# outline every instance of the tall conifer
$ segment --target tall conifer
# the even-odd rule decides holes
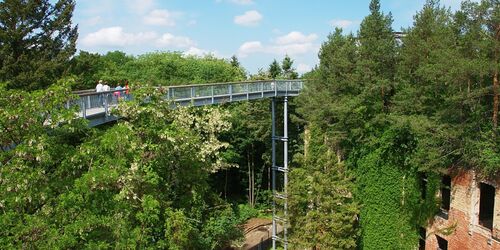
[[[5,0],[0,3],[0,81],[7,82],[7,88],[27,89],[31,90],[45,88],[54,83],[63,75],[70,58],[75,52],[75,45],[77,38],[77,27],[72,25],[71,19],[75,5],[75,0],[59,0],[53,4],[48,0]]]

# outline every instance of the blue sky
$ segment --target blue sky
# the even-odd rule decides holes
[[[281,60],[286,53],[293,59],[295,68],[302,74],[318,63],[317,54],[320,47],[328,35],[336,27],[341,27],[348,32],[356,32],[363,17],[368,14],[369,0],[201,0],[78,0],[74,14],[74,22],[79,25],[78,49],[103,54],[109,51],[120,50],[128,54],[137,55],[154,51],[180,51],[187,54],[200,55],[211,53],[218,57],[228,58],[235,54],[249,73],[256,73],[259,68],[266,68],[274,59]],[[382,8],[385,13],[392,12],[394,19],[393,29],[397,30],[411,25],[413,15],[422,8],[425,0],[381,0]],[[441,3],[456,10],[460,5],[460,0],[442,0]]]

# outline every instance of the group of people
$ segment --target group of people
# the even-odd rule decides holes
[[[111,89],[107,82],[103,82],[102,80],[99,80],[98,83],[95,88],[97,93],[102,92],[106,92],[102,95],[99,95],[100,103],[104,100],[109,101],[110,93],[110,91],[114,91],[112,94],[113,99],[117,100],[117,101],[123,97],[123,98],[128,99],[129,97],[129,85],[127,80],[125,81],[125,85],[123,88],[118,82],[118,85],[113,89]],[[125,94],[122,96],[123,92]]]

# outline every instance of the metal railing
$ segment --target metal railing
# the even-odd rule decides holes
[[[112,108],[118,105],[119,100],[128,100],[132,98],[132,96],[128,94],[128,90],[124,89],[120,90],[113,90],[101,92],[97,92],[80,94],[78,98],[68,103],[69,106],[73,106],[75,105],[79,107],[79,113],[80,117],[86,118],[98,115],[109,115]]]
[[[238,101],[259,99],[271,97],[290,96],[297,96],[303,88],[303,80],[268,80],[266,81],[253,81],[243,82],[223,83],[171,86],[167,87],[167,93],[166,98],[170,100],[177,105],[185,106],[189,105],[198,106],[217,104]],[[94,116],[109,116],[111,109],[115,107],[120,100],[131,100],[133,97],[126,88],[121,90],[112,90],[104,92],[86,92],[76,93],[78,98],[67,104],[72,106],[75,105],[79,106],[79,116],[85,118],[90,118]]]

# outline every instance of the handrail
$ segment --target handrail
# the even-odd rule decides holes
[[[128,89],[122,88],[123,89],[119,90],[112,89],[108,91],[95,92],[97,91],[95,89],[91,91],[89,90],[88,92],[82,93],[77,93],[80,91],[73,91],[73,94],[75,94],[81,97],[90,95],[107,94],[111,94],[118,91],[125,91]]]
[[[196,84],[180,85],[176,85],[166,86],[164,87],[173,88],[189,87],[204,86],[215,86],[220,85],[239,84],[253,83],[268,82],[302,82],[305,80],[297,79],[290,80],[282,79],[274,79],[270,80],[251,80],[247,81],[231,82],[222,82],[210,83]]]
[[[197,106],[217,104],[238,101],[259,99],[272,97],[287,96],[296,96],[303,88],[303,80],[260,80],[256,81],[231,82],[223,83],[182,85],[172,86],[160,86],[166,89],[165,98],[170,100],[177,105],[190,105]],[[78,98],[68,103],[67,107],[75,105],[80,106],[80,116],[84,118],[96,119],[95,117],[101,117],[104,115],[103,123],[113,119],[109,111],[116,106],[121,98],[127,100],[133,99],[132,93],[133,89],[124,89],[118,90],[114,89],[100,92],[74,93]],[[155,87],[156,89],[161,87]]]
[[[304,82],[304,80],[300,79],[294,79],[290,80],[282,79],[275,79],[271,80],[251,80],[235,82],[222,82],[208,83],[194,84],[178,85],[158,86],[157,88],[161,87],[170,89],[171,88],[197,87],[208,86],[217,86],[235,84],[255,83],[274,82]],[[77,90],[72,92],[75,94],[81,96],[89,95],[90,94],[95,94],[97,93],[95,89],[87,89],[83,90]],[[113,89],[109,90],[111,91],[103,92],[98,92],[101,93],[107,93],[117,91]]]

